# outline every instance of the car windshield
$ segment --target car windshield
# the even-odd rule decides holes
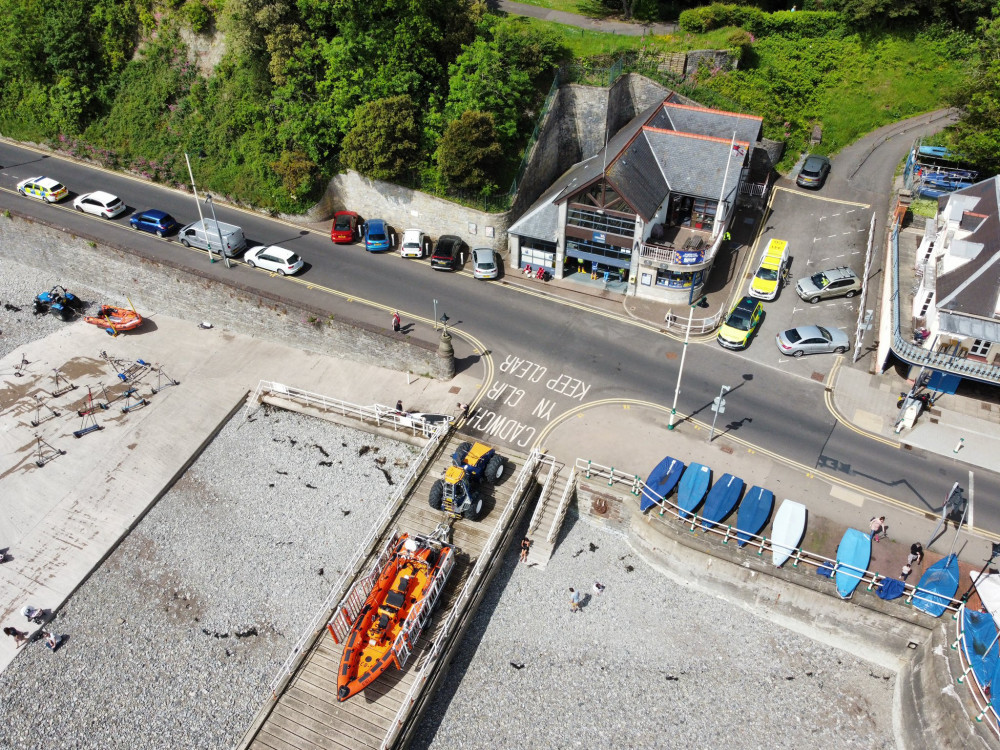
[[[767,281],[773,281],[777,280],[778,275],[776,269],[759,268],[756,275],[759,279]]]
[[[175,223],[175,221],[171,215],[167,214],[162,217],[159,221],[160,224],[165,225],[169,225]]]
[[[341,216],[336,218],[335,229],[340,230],[346,230],[350,228],[350,216]]]
[[[477,267],[481,269],[489,269],[493,267],[492,261],[488,260],[481,260],[477,263]]]
[[[404,246],[408,248],[419,248],[419,243],[415,241],[412,240],[405,243]]]
[[[818,329],[822,337],[828,342],[832,341],[832,336],[828,330],[821,326],[817,326]]]
[[[814,285],[819,288],[823,288],[829,284],[829,279],[822,273],[817,273],[812,276],[811,280]]]
[[[386,238],[385,234],[381,233],[369,233],[369,239],[373,241],[384,241]]]
[[[808,175],[818,175],[822,167],[822,161],[818,159],[809,159],[803,164],[802,172]]]
[[[743,311],[735,311],[730,316],[727,322],[727,325],[738,330],[745,331],[750,330],[751,324],[751,318],[749,314]]]

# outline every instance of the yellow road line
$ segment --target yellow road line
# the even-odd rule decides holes
[[[901,443],[878,434],[856,426],[840,413],[836,407],[833,397],[833,385],[837,373],[842,363],[842,357],[837,357],[824,385],[824,401],[828,410],[838,423],[859,435],[897,449],[901,449]]]
[[[772,189],[772,196],[778,192],[786,192],[792,195],[799,196],[815,200],[850,206],[855,206],[865,208],[871,208],[870,204],[836,199],[813,193],[785,187],[775,186]]]

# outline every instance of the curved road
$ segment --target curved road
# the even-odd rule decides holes
[[[681,344],[652,327],[574,303],[546,299],[505,284],[475,281],[468,275],[432,271],[425,261],[403,261],[397,254],[371,255],[356,246],[334,246],[325,235],[223,206],[216,207],[219,219],[242,225],[250,243],[279,243],[299,253],[309,265],[297,280],[276,278],[239,263],[227,270],[222,263],[209,264],[205,254],[127,228],[127,215],[110,222],[72,212],[72,196],[98,187],[122,196],[132,210],[153,206],[170,211],[181,222],[198,218],[190,195],[0,141],[0,205],[62,226],[73,233],[131,246],[156,257],[167,257],[223,278],[228,277],[317,305],[337,315],[388,325],[387,307],[398,307],[418,338],[437,339],[429,324],[437,298],[437,313],[447,312],[450,324],[488,345],[495,377],[482,394],[468,428],[494,440],[525,448],[533,444],[543,427],[568,409],[600,399],[631,399],[670,406],[678,370]],[[918,462],[891,444],[866,438],[837,421],[824,405],[825,385],[725,352],[713,343],[689,345],[678,411],[705,422],[712,421],[710,407],[721,383],[738,384],[729,394],[726,418],[739,438],[807,469],[820,469],[871,493],[891,497],[924,511],[937,509],[956,475],[956,462],[936,455]],[[17,195],[13,188],[20,179],[43,173],[63,181],[73,195],[54,207]],[[976,518],[979,528],[998,528],[995,498],[1000,497],[1000,477],[982,471],[976,475]],[[455,340],[459,367],[474,367],[481,353]],[[350,297],[373,301],[382,308],[361,306]]]

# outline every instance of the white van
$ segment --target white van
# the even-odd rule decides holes
[[[748,292],[753,297],[765,300],[773,300],[777,295],[783,279],[787,272],[788,254],[788,245],[787,241],[776,239],[771,239],[762,256],[758,269],[750,282]]]
[[[225,247],[225,256],[234,257],[247,248],[247,244],[242,228],[238,226],[206,219],[184,226],[180,231],[178,235],[181,244],[187,247],[195,247],[205,250],[211,249],[213,253],[219,253],[220,235]]]

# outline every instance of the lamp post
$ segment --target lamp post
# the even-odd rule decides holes
[[[987,569],[1000,554],[1000,543],[994,542],[988,559],[972,583],[963,595],[960,600],[963,604],[967,602],[971,595],[973,588],[975,588]]]
[[[450,318],[446,313],[442,313],[442,314],[439,320],[443,328],[443,335],[449,335],[447,329],[447,323]]]
[[[707,306],[707,297],[704,296],[689,305],[690,312],[683,345],[681,359],[670,417],[668,425],[668,430],[673,430],[676,416],[676,409],[680,388],[681,381],[693,318],[693,311],[695,307],[702,307]]]
[[[231,268],[231,265],[229,257],[226,253],[225,245],[222,238],[221,229],[217,220],[214,205],[211,194],[206,194],[206,203],[211,207],[212,215],[220,245],[220,252],[225,262],[227,268]]]
[[[204,219],[201,208],[201,204],[199,200],[195,183],[188,155],[185,151],[185,159],[191,180],[192,186],[200,221],[204,228]],[[212,256],[210,245],[207,249],[207,254],[211,264],[215,262],[215,260]]]

